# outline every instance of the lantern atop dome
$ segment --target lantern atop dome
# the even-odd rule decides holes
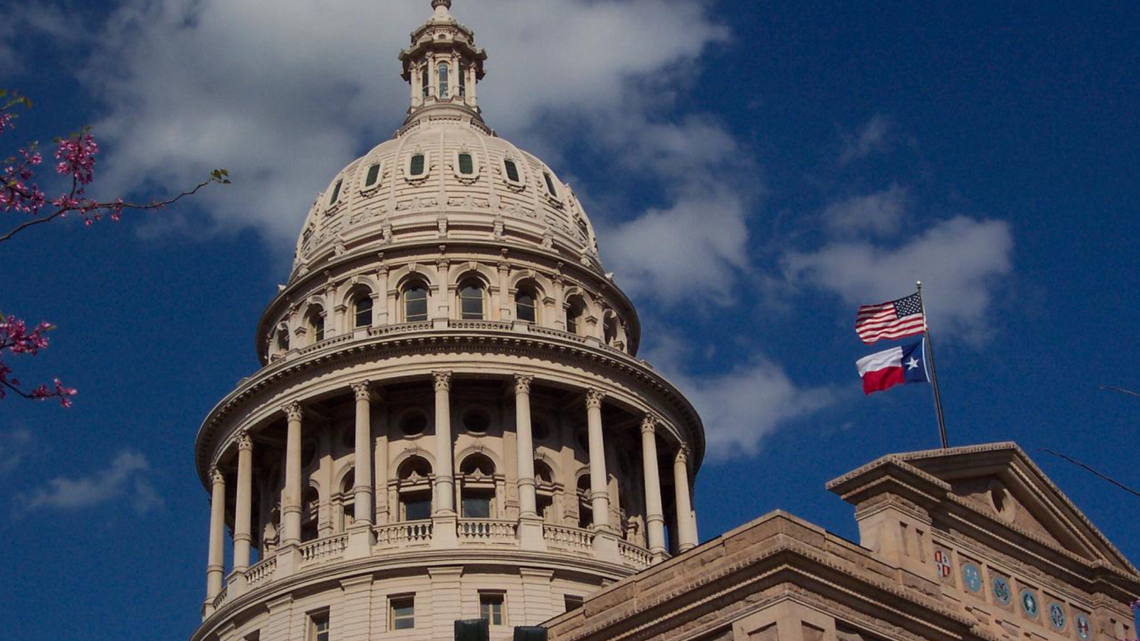
[[[460,23],[450,14],[451,0],[432,0],[434,13],[427,21],[411,34],[411,47],[400,52],[399,57],[403,65],[402,77],[411,86],[411,102],[407,122],[413,122],[420,114],[444,110],[454,111],[481,121],[475,86],[485,76],[484,63],[487,58],[485,51],[475,46],[473,31]]]

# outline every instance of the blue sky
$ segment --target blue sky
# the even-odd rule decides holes
[[[1140,9],[1124,3],[961,3],[955,7],[908,3],[456,0],[454,13],[472,26],[491,57],[480,95],[490,124],[504,136],[546,158],[579,193],[599,231],[605,263],[636,302],[645,327],[642,354],[689,392],[705,416],[711,446],[697,485],[696,502],[704,539],[778,507],[856,539],[851,508],[822,488],[826,481],[883,454],[938,446],[929,389],[916,385],[863,399],[853,362],[870,351],[851,331],[856,306],[906,294],[915,279],[926,281],[951,444],[1016,440],[1128,557],[1140,560],[1136,499],[1038,450],[1059,449],[1137,487],[1139,399],[1100,390],[1101,384],[1140,389],[1136,316],[1140,313],[1139,100]],[[104,147],[96,178],[102,192],[146,199],[191,184],[215,167],[228,167],[235,181],[173,211],[85,229],[75,223],[38,228],[0,250],[4,311],[59,324],[47,353],[17,362],[25,380],[60,378],[81,390],[73,408],[0,400],[1,531],[9,547],[0,594],[11,639],[185,639],[195,627],[204,590],[208,503],[191,464],[194,431],[213,404],[257,367],[252,336],[258,316],[286,275],[293,242],[312,198],[342,166],[396,130],[406,105],[396,54],[410,30],[428,16],[428,1],[273,2],[79,2],[0,3],[0,82],[37,100],[4,146],[93,124]],[[734,500],[713,500],[730,487]]]

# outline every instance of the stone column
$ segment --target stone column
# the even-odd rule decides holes
[[[297,546],[301,541],[301,472],[302,406],[297,402],[293,402],[283,408],[288,418],[285,470],[285,485],[282,498],[282,515],[283,529],[280,546]]]
[[[251,530],[252,510],[252,455],[253,443],[247,431],[243,430],[238,436],[238,462],[237,491],[235,509],[235,515],[233,569],[234,573],[244,573],[250,565],[251,548],[253,539]]]
[[[609,529],[609,498],[607,488],[607,476],[601,408],[605,394],[601,390],[591,389],[587,392],[588,438],[591,485],[591,499],[595,529]]]
[[[530,392],[533,376],[516,375],[515,380],[517,459],[517,476],[520,511],[521,518],[532,518],[537,517],[534,470],[534,454],[531,419]]]
[[[204,612],[207,616],[214,611],[213,602],[220,593],[222,588],[224,576],[225,483],[224,476],[216,467],[212,467],[208,473],[212,484],[211,501],[211,511],[208,554],[207,579],[207,592]]]
[[[642,444],[643,472],[645,487],[647,518],[647,531],[650,550],[656,562],[664,560],[666,553],[664,531],[664,520],[656,441],[657,418],[648,414],[643,420],[641,428]]]
[[[689,448],[683,444],[679,449],[674,461],[674,473],[675,503],[678,527],[678,552],[683,553],[697,546],[696,531],[694,522],[695,516],[692,507],[690,491],[688,468]]]
[[[450,400],[451,372],[433,372],[435,395],[435,450],[436,463],[434,492],[435,496],[434,513],[438,515],[455,515],[452,438],[451,431]]]
[[[373,456],[371,422],[371,393],[369,380],[352,385],[356,403],[355,428],[355,476],[354,499],[355,522],[371,525],[374,523],[372,469]]]

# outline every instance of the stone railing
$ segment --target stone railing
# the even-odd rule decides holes
[[[463,519],[458,521],[457,528],[457,534],[460,542],[476,541],[481,542],[514,542],[516,538],[517,523],[513,521],[504,521],[484,519]]]
[[[256,585],[271,579],[276,570],[277,564],[276,556],[266,559],[251,567],[246,573],[246,577],[247,585],[252,588]]]
[[[303,544],[299,549],[302,565],[323,561],[332,560],[342,557],[348,542],[348,534],[339,534]]]
[[[587,552],[593,550],[594,532],[587,530],[573,527],[543,524],[543,537],[550,546],[565,550]]]
[[[430,520],[397,523],[377,526],[375,530],[376,538],[376,545],[384,547],[408,544],[426,544],[431,542],[433,530],[433,526]]]
[[[347,333],[337,336],[328,338],[322,341],[298,350],[298,355],[304,355],[321,349],[350,341],[353,337],[351,333]]]
[[[471,330],[498,330],[502,331],[511,329],[513,325],[509,322],[480,320],[455,320],[453,319],[448,321],[448,325],[449,329]]]
[[[588,341],[585,337],[572,333],[560,330],[533,325],[529,325],[527,331],[534,334],[550,336],[585,344]]]
[[[425,321],[382,326],[378,327],[370,327],[367,332],[369,336],[377,337],[403,333],[408,333],[420,331],[427,331],[433,329],[433,323]]]
[[[620,555],[627,565],[639,569],[645,568],[652,564],[653,555],[646,550],[623,540],[619,540],[618,544]]]
[[[213,604],[214,609],[217,610],[223,607],[228,597],[228,586],[223,586],[222,590],[215,598]]]

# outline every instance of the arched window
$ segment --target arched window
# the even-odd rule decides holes
[[[459,67],[459,76],[458,80],[459,90],[459,95],[461,98],[466,97],[467,77],[469,66],[465,63],[461,63]]]
[[[287,352],[290,347],[289,335],[286,327],[282,327],[277,330],[276,337],[276,344],[277,350],[281,353]]]
[[[461,285],[459,297],[460,303],[461,318],[467,320],[480,320],[484,319],[484,305],[483,286],[477,281],[468,281]]]
[[[399,466],[397,471],[400,508],[400,519],[404,521],[415,521],[431,519],[432,510],[431,467],[426,460],[418,456],[411,456]]]
[[[503,161],[507,179],[511,182],[517,183],[521,182],[520,174],[516,162],[509,159]]]
[[[607,313],[603,326],[603,337],[606,345],[613,345],[617,339],[617,326],[616,317],[611,313]]]
[[[579,476],[577,483],[578,511],[578,527],[584,529],[589,528],[593,523],[593,515],[591,499],[591,482],[589,474],[583,474]]]
[[[313,343],[317,343],[323,341],[325,337],[325,320],[322,310],[314,310],[309,317],[309,328],[313,337]]]
[[[426,158],[424,154],[420,153],[412,156],[409,163],[409,175],[412,177],[420,177],[425,175],[426,171]]]
[[[354,500],[355,496],[354,490],[355,480],[355,475],[354,470],[349,472],[344,478],[341,484],[340,492],[341,498],[341,532],[345,531],[353,525],[355,521],[355,504]]]
[[[379,179],[381,167],[380,163],[373,163],[369,168],[365,180],[364,189],[369,189],[376,185]]]
[[[473,454],[465,459],[460,466],[460,472],[462,476],[461,501],[462,517],[467,518],[493,518],[494,514],[495,480],[494,481],[495,468],[494,464],[487,456],[480,454]]]
[[[516,319],[531,323],[538,323],[538,314],[536,296],[533,289],[527,288],[519,290],[516,296]]]
[[[319,491],[313,487],[309,487],[305,491],[302,497],[302,520],[301,535],[302,541],[310,541],[318,538],[318,522],[320,499]]]
[[[426,64],[422,67],[421,72],[422,98],[427,99],[430,94],[430,85],[429,66]]]
[[[416,283],[408,286],[404,291],[403,296],[405,322],[418,322],[428,320],[428,293],[426,287],[420,283]]]
[[[343,180],[338,180],[333,188],[329,202],[330,207],[338,202],[343,184]]]
[[[449,97],[449,72],[450,68],[447,63],[442,63],[438,65],[439,85],[439,97],[445,99]]]
[[[575,297],[571,299],[567,309],[567,332],[574,334],[581,335],[584,329],[583,325],[586,307],[584,303],[580,297]]]
[[[534,473],[536,485],[536,505],[538,514],[547,522],[554,523],[556,516],[554,508],[554,475],[551,469],[544,461],[536,459],[534,463]]]
[[[354,327],[359,328],[371,326],[373,321],[373,311],[374,303],[372,297],[367,294],[363,294],[356,299],[354,313]]]
[[[473,156],[469,153],[460,153],[458,156],[458,162],[459,174],[469,176],[475,174]]]
[[[555,187],[551,174],[548,172],[544,172],[544,177],[548,192],[551,196],[556,198],[558,197],[558,193]]]

